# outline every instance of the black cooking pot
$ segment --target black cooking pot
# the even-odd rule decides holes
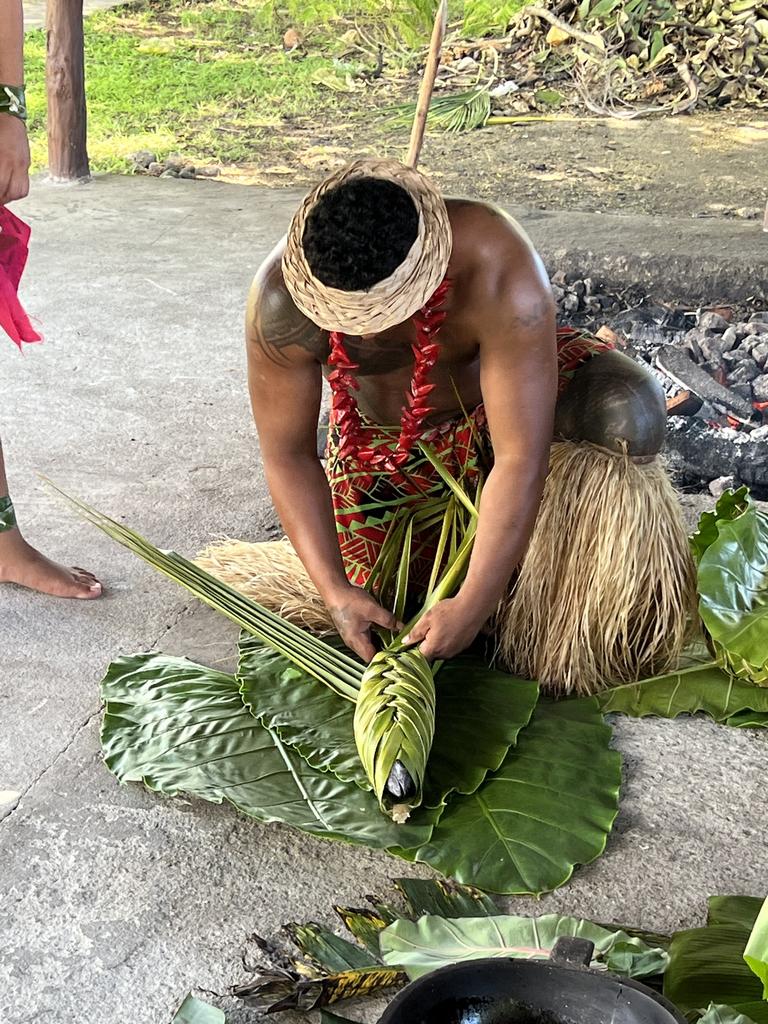
[[[566,937],[559,939],[548,960],[524,960],[495,958],[465,961],[434,971],[406,987],[392,1002],[378,1024],[686,1024],[685,1019],[670,1002],[640,983],[589,968],[594,950],[594,944],[582,939]]]

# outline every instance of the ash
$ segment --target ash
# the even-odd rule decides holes
[[[656,303],[645,297],[626,293],[619,296],[606,293],[595,279],[557,272],[551,279],[560,323],[585,327],[647,367],[661,383],[667,399],[668,422],[666,459],[677,484],[685,490],[709,490],[716,496],[728,487],[748,485],[756,498],[768,499],[768,310],[752,310],[723,306],[694,310],[672,304]]]

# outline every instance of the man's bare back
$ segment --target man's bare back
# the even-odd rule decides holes
[[[452,286],[444,306],[448,314],[439,334],[440,358],[429,380],[436,386],[429,398],[434,423],[460,412],[456,389],[465,408],[472,408],[482,401],[480,382],[480,349],[484,328],[500,308],[506,308],[509,352],[524,341],[516,327],[529,327],[545,318],[552,306],[551,292],[542,264],[522,229],[512,219],[491,204],[460,199],[446,199],[453,236],[453,249],[447,275]],[[297,309],[283,281],[281,267],[282,241],[261,267],[252,285],[248,307],[249,349],[254,345],[276,359],[289,358],[298,347],[327,372],[328,333],[315,325]],[[358,397],[361,410],[374,422],[391,425],[399,422],[404,395],[409,385],[413,363],[412,345],[416,338],[415,324],[409,320],[379,334],[346,338],[346,350],[359,369],[356,373],[360,386]],[[500,291],[525,295],[525,311],[515,314]],[[554,331],[541,342],[555,347]]]

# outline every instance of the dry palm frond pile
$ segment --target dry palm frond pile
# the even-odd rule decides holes
[[[665,0],[561,0],[523,9],[510,27],[510,55],[519,63],[527,64],[527,77],[540,88],[573,79],[585,105],[595,113],[631,116],[653,112],[682,112],[698,106],[714,106],[730,103],[768,107],[768,5],[758,0],[694,0],[672,3]]]
[[[546,0],[542,4],[524,7],[512,20],[505,38],[448,44],[437,86],[451,93],[434,99],[430,119],[435,127],[456,131],[525,117],[526,113],[585,108],[596,115],[629,118],[664,113],[679,113],[727,105],[768,107],[768,0],[677,0]]]

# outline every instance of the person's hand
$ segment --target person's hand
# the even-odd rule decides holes
[[[394,631],[403,628],[393,614],[385,609],[367,592],[350,584],[326,600],[326,604],[341,637],[345,644],[365,661],[369,662],[376,652],[371,637],[371,626],[378,625]]]
[[[484,620],[479,622],[459,596],[438,602],[431,610],[424,615],[403,640],[407,645],[418,645],[421,652],[427,660],[447,659],[459,654],[468,648],[479,633]]]
[[[15,200],[23,198],[29,193],[29,177],[30,155],[26,127],[22,120],[6,113],[0,113],[0,205],[4,205]]]

